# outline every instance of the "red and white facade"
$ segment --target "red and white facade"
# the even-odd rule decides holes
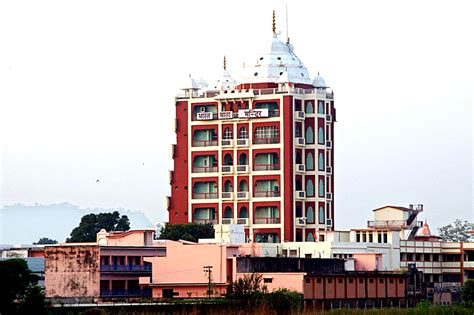
[[[270,51],[258,55],[255,62],[244,68],[244,74],[239,82],[234,81],[224,66],[224,73],[210,89],[204,83],[189,79],[189,83],[176,98],[176,118],[175,129],[177,141],[172,147],[174,170],[170,172],[171,196],[166,198],[169,214],[169,223],[183,223],[244,224],[247,239],[256,242],[317,241],[319,231],[334,230],[334,131],[335,113],[333,93],[329,91],[321,77],[311,80],[307,70],[295,54],[291,44],[280,41],[274,31]]]

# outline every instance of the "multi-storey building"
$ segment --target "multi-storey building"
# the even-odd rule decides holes
[[[203,81],[198,82],[190,78],[189,83],[176,98],[176,118],[175,129],[177,140],[172,149],[175,170],[170,172],[171,196],[166,198],[169,212],[169,223],[183,223],[244,224],[247,241],[257,242],[312,241],[318,238],[320,231],[332,230],[334,226],[334,122],[336,118],[333,94],[319,75],[312,80],[307,69],[296,55],[292,45],[279,39],[273,23],[273,35],[269,49],[244,66],[242,79],[237,83],[231,76],[224,65],[224,72],[216,83],[207,88]]]

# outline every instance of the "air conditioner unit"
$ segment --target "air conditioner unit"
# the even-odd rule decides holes
[[[332,219],[326,219],[326,225],[328,226],[332,226]]]
[[[326,122],[328,123],[332,122],[332,116],[330,115],[326,115]]]
[[[296,140],[296,145],[302,146],[305,145],[305,138],[297,137]]]
[[[299,199],[304,199],[305,197],[305,191],[296,191],[296,198]]]
[[[306,225],[307,218],[305,217],[299,217],[295,219],[297,220],[296,221],[297,225],[302,226]]]
[[[305,172],[305,165],[303,164],[296,164],[296,172]]]
[[[305,118],[305,113],[302,111],[296,111],[295,114],[295,118],[299,120],[304,120]]]

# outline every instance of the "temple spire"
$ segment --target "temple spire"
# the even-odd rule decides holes
[[[272,31],[274,35],[275,37],[276,35],[276,21],[275,10],[273,10],[272,23]]]
[[[226,56],[224,55],[223,63],[223,67],[226,72],[227,69]]]

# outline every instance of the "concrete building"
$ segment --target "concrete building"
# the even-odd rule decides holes
[[[293,241],[314,241],[318,231],[334,230],[334,123],[336,119],[334,96],[321,76],[310,77],[308,70],[296,55],[292,43],[280,41],[274,25],[268,49],[246,64],[243,77],[237,82],[232,78],[224,62],[223,72],[215,84],[209,86],[204,82],[190,79],[181,87],[183,92],[176,97],[176,119],[175,124],[176,144],[172,145],[172,157],[174,161],[174,170],[170,172],[171,196],[166,198],[166,206],[169,212],[169,223],[184,223],[191,222],[224,225],[235,223],[244,225],[246,238],[252,242],[275,243]]]
[[[165,255],[165,248],[153,242],[154,230],[135,230],[124,232],[112,232],[108,233],[104,230],[98,233],[96,243],[68,243],[45,246],[45,293],[48,298],[69,298],[81,301],[94,301],[106,298],[126,298],[151,296],[151,290],[143,289],[139,286],[139,277],[151,274],[151,266],[145,261],[144,257]]]

